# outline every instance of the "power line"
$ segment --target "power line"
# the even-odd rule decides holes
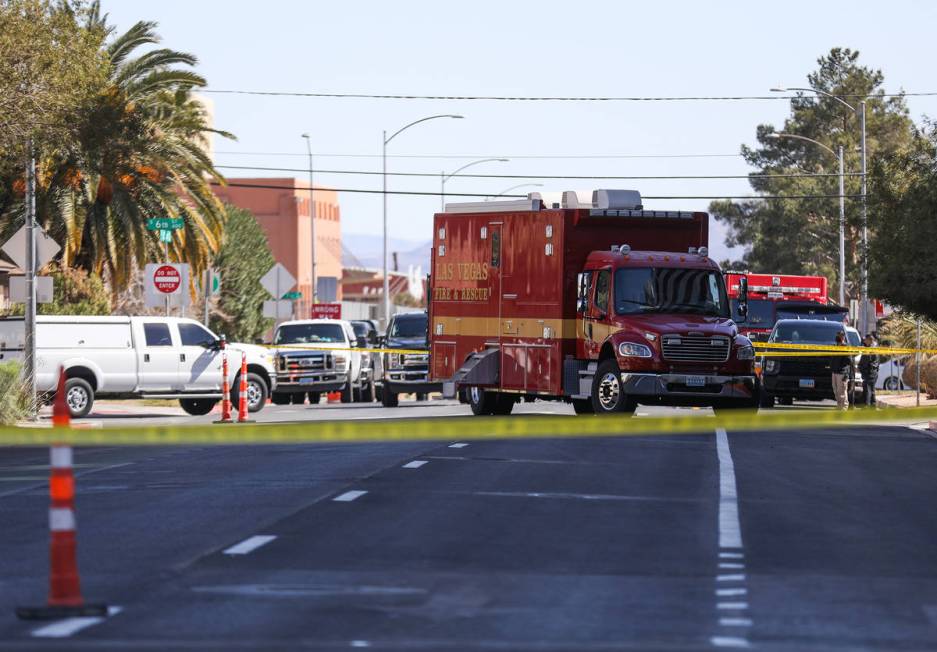
[[[838,173],[791,173],[763,174],[754,173],[746,175],[634,175],[626,176],[604,175],[556,175],[518,174],[458,174],[450,175],[451,178],[493,179],[542,179],[565,180],[707,180],[734,179],[759,179],[829,177],[839,177]],[[215,168],[230,169],[287,172],[308,172],[308,168],[286,168],[251,166],[216,165]],[[355,175],[383,175],[382,171],[314,169],[317,174]],[[438,178],[440,173],[410,172],[387,172],[387,176],[426,177]],[[843,176],[861,176],[861,172],[847,172]]]
[[[739,153],[702,153],[698,154],[607,154],[571,155],[463,155],[441,154],[388,154],[387,158],[440,159],[470,159],[493,158],[528,159],[659,159],[682,158],[736,158],[744,156]],[[268,156],[307,157],[308,153],[280,152],[249,152],[227,151],[213,151],[217,155],[247,155]],[[323,153],[314,153],[315,158],[370,158],[381,159],[381,154]]]
[[[414,100],[437,100],[527,102],[663,102],[686,101],[757,101],[802,99],[808,96],[802,94],[792,95],[773,94],[769,95],[692,96],[504,96],[482,95],[432,95],[398,94],[342,93],[242,90],[230,89],[199,89],[204,93],[240,95],[345,99]],[[870,98],[937,96],[936,92],[899,93],[866,95],[843,94],[836,97],[851,98]]]
[[[698,195],[642,195],[642,199],[663,200],[715,200],[728,199],[751,200],[791,199],[838,199],[840,195],[712,195],[708,196]],[[456,196],[463,197],[491,197],[491,195],[482,193],[410,191],[389,191],[385,193],[389,195],[448,197]],[[215,186],[284,190],[296,190],[309,192],[310,188],[290,185],[256,184],[250,184],[237,182],[225,183],[214,181],[208,182]],[[377,190],[354,188],[329,188],[328,191],[380,195],[386,192],[382,190]],[[507,198],[516,198],[525,199],[528,195],[501,195]],[[862,195],[842,195],[846,198],[855,199]]]

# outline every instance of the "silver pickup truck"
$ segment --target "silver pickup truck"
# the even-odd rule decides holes
[[[350,403],[357,400],[365,400],[364,394],[369,391],[373,393],[373,383],[371,366],[363,363],[364,354],[354,349],[366,347],[366,342],[357,338],[350,323],[345,320],[314,319],[283,322],[278,326],[274,337],[277,389],[272,395],[273,404],[303,404],[307,397],[312,404],[318,403],[323,393],[340,392],[342,403]]]

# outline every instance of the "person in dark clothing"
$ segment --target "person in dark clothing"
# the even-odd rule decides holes
[[[859,371],[863,379],[863,402],[866,407],[876,407],[877,402],[875,392],[875,387],[878,377],[880,362],[880,357],[875,354],[863,354],[860,359],[859,364]],[[864,339],[864,345],[867,347],[873,347],[878,344],[872,334],[868,334]]]
[[[848,409],[849,402],[848,395],[849,381],[852,375],[853,364],[852,357],[848,355],[836,356],[831,358],[831,368],[833,391],[839,411]],[[836,334],[836,346],[846,346],[845,332],[841,331]]]

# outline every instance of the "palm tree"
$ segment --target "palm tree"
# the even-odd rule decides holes
[[[140,21],[115,39],[96,1],[92,4],[86,28],[100,33],[109,62],[107,81],[83,112],[74,143],[55,152],[44,152],[40,174],[39,220],[63,246],[62,263],[108,277],[115,295],[144,263],[164,257],[157,233],[145,229],[148,217],[183,217],[185,228],[174,233],[169,249],[169,258],[189,263],[196,279],[219,248],[226,219],[224,207],[211,191],[211,184],[225,182],[205,152],[206,138],[212,133],[231,138],[228,133],[212,129],[205,109],[192,92],[206,85],[205,79],[188,69],[198,62],[193,55],[159,47],[137,55],[141,47],[159,44],[155,23]]]

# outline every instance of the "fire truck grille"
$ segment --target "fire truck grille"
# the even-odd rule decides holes
[[[687,336],[677,336],[669,335],[663,337],[662,343],[663,347],[663,357],[667,360],[691,362],[723,362],[728,359],[730,348],[729,338],[723,337]]]

